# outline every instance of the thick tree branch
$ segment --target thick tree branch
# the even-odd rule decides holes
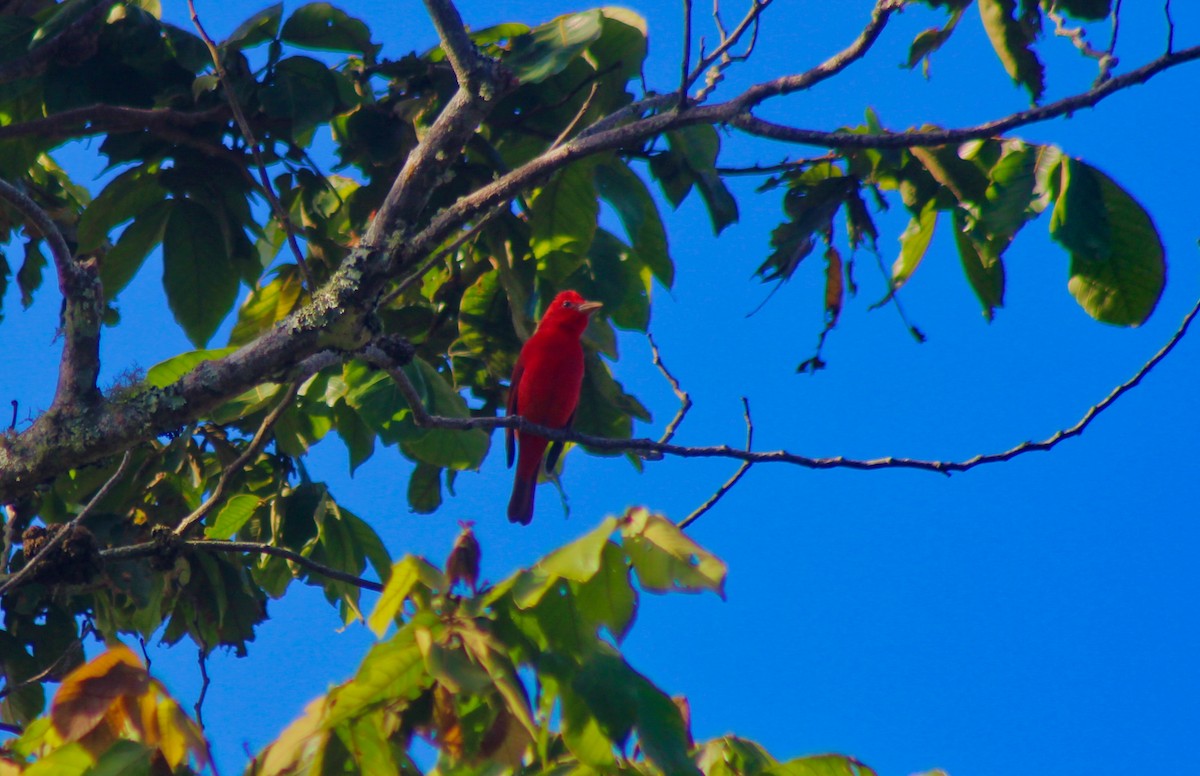
[[[199,112],[191,112],[166,108],[147,109],[112,105],[94,105],[64,111],[46,116],[0,127],[0,140],[28,136],[56,138],[81,137],[111,132],[185,130],[207,123],[223,122],[230,117],[229,108],[225,105]]]
[[[96,259],[78,261],[73,257],[64,237],[50,216],[31,199],[16,187],[0,179],[0,197],[18,210],[47,243],[55,266],[59,288],[64,300],[61,321],[64,344],[59,371],[58,384],[52,407],[56,410],[92,403],[98,396],[96,381],[99,373],[99,340],[103,309],[103,298]]]
[[[479,85],[475,82],[478,77],[487,75],[483,67],[483,58],[467,33],[463,20],[452,0],[424,0],[425,7],[434,25],[443,48],[459,83],[461,88],[475,92]]]
[[[515,85],[497,64],[481,58],[480,78],[474,89],[459,88],[406,162],[360,247],[354,249],[312,302],[245,347],[218,361],[203,363],[168,389],[151,389],[126,400],[41,417],[21,435],[0,437],[0,502],[7,501],[57,473],[120,452],[147,436],[191,422],[244,390],[294,372],[303,361],[323,351],[354,352],[370,339],[366,323],[386,283],[399,272],[407,273],[472,220],[505,203],[573,161],[605,151],[638,147],[663,132],[694,124],[731,125],[753,134],[830,148],[905,147],[951,143],[980,138],[1089,107],[1123,89],[1142,83],[1164,70],[1200,58],[1200,46],[1171,52],[1136,70],[1115,77],[1085,93],[973,127],[922,132],[860,135],[782,127],[752,116],[748,109],[762,100],[819,83],[860,56],[878,36],[897,3],[882,0],[856,43],[810,72],[759,85],[727,102],[671,111],[678,94],[659,95],[638,102],[587,128],[575,137],[433,215],[423,213],[429,198],[493,104]],[[958,471],[1040,447],[1035,446],[959,463],[889,459],[865,462],[792,456],[792,462],[816,468],[847,467],[861,468],[904,467],[940,471]],[[464,34],[453,6],[442,0],[429,0],[430,12],[448,37],[447,48],[459,48]],[[594,446],[654,452],[652,441],[587,440],[567,432],[550,431],[547,437],[584,441]],[[744,451],[703,448],[706,452],[679,453],[686,449],[668,445],[662,453],[746,458]],[[518,419],[470,419],[471,428],[523,423]],[[790,453],[753,453],[755,460],[789,460]]]

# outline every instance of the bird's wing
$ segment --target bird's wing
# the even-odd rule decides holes
[[[518,407],[518,389],[524,369],[523,352],[518,357],[510,382],[510,386],[506,412],[508,416],[519,414]],[[505,429],[505,443],[507,467],[512,468],[515,458],[515,430],[510,427]]]
[[[563,451],[565,446],[565,442],[559,440],[551,442],[547,456],[545,469],[548,473],[553,471],[558,459]],[[577,410],[573,410],[564,427],[568,429],[572,427]]]

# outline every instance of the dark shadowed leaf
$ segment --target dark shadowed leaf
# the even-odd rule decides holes
[[[293,44],[309,48],[360,53],[372,56],[380,47],[371,43],[369,29],[365,23],[329,3],[316,2],[303,5],[295,11],[284,24],[281,34],[282,39]]]
[[[1104,19],[1110,15],[1112,0],[1053,0],[1052,5],[1055,11],[1064,12],[1077,19],[1095,21]]]
[[[189,200],[174,200],[163,236],[164,275],[163,282],[170,308],[190,341],[195,345],[202,346],[208,342],[236,300],[238,279],[229,259],[219,225],[207,208]]]
[[[102,257],[100,275],[106,298],[112,300],[134,277],[154,247],[162,241],[167,222],[174,205],[175,200],[160,200],[141,213],[122,232],[115,245]]]

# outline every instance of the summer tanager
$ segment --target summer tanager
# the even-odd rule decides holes
[[[593,312],[602,306],[599,302],[588,302],[577,292],[569,290],[558,294],[547,309],[534,333],[521,349],[511,380],[507,409],[508,415],[519,415],[537,424],[552,428],[566,428],[571,424],[578,404],[584,373],[584,355],[580,339]],[[544,453],[549,445],[548,469],[552,469],[563,448],[563,442],[550,443],[548,439],[526,432],[516,432],[515,437],[519,447],[513,490],[507,513],[510,521],[528,525],[532,518],[535,490]],[[512,467],[514,456],[514,429],[506,429],[506,449],[508,466]]]

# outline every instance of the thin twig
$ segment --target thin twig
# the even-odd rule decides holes
[[[722,69],[735,61],[741,61],[749,57],[757,40],[759,20],[762,14],[773,0],[752,0],[751,8],[732,32],[727,34],[721,21],[718,7],[715,2],[713,14],[721,40],[717,47],[707,55],[701,57],[696,66],[685,78],[684,94],[709,68],[720,62]],[[751,41],[743,54],[732,56],[728,52],[737,44],[748,30],[752,30]],[[701,100],[707,96],[715,82],[710,82],[696,99]]]
[[[1173,53],[1175,27],[1171,12],[1171,0],[1164,0],[1164,13],[1168,28],[1168,34],[1166,52],[1168,55]]]
[[[556,138],[549,148],[551,150],[559,146],[568,139],[582,120],[590,108],[595,97],[598,92],[599,82],[593,82],[587,97],[572,119],[568,124]]]
[[[702,447],[691,447],[659,442],[647,438],[627,439],[612,439],[583,434],[572,429],[552,428],[533,423],[520,416],[456,418],[430,415],[422,404],[418,392],[401,369],[387,369],[410,404],[416,425],[423,428],[439,428],[456,430],[510,428],[543,437],[551,441],[571,441],[600,450],[629,451],[652,456],[669,455],[686,458],[726,458],[757,463],[785,463],[812,469],[850,469],[854,470],[911,469],[948,475],[982,466],[1011,460],[1027,453],[1051,449],[1064,440],[1081,435],[1095,418],[1110,407],[1125,393],[1138,385],[1149,372],[1170,353],[1181,340],[1200,310],[1199,300],[1169,341],[1128,380],[1117,387],[1101,401],[1087,410],[1077,423],[1042,440],[1024,442],[1002,452],[980,454],[961,461],[942,461],[889,456],[875,459],[852,459],[841,456],[820,458],[805,456],[782,450],[754,452],[722,445]],[[377,355],[364,355],[370,361],[386,368]]]
[[[383,585],[325,565],[310,559],[292,550],[257,542],[194,539],[183,541],[182,545],[193,549],[214,552],[260,554],[283,558],[311,572],[364,589],[381,592]],[[107,562],[125,560],[154,555],[162,551],[162,545],[156,540],[132,545],[101,550],[99,554],[102,560]]]
[[[680,81],[676,106],[677,111],[687,108],[688,96],[687,92],[691,84],[690,73],[693,9],[691,0],[683,0],[684,21],[683,38],[683,50],[680,71]]]
[[[261,188],[275,216],[284,230],[287,241],[303,277],[305,289],[310,296],[315,290],[314,281],[296,237],[295,229],[287,212],[284,208],[275,191],[257,140],[241,106],[227,72],[221,61],[220,52],[216,44],[203,27],[195,8],[195,0],[187,0],[191,21],[208,50],[216,73],[236,122],[250,150],[259,173]]]
[[[681,384],[668,369],[662,360],[659,348],[651,333],[647,332],[647,338],[651,348],[652,362],[664,376],[667,380],[680,403],[680,407],[676,414],[667,426],[659,440],[660,443],[668,443],[674,436],[687,413],[693,405],[690,395],[682,389]]]
[[[205,727],[202,715],[202,709],[211,681],[207,671],[207,654],[205,645],[202,643],[198,650],[198,661],[200,672],[202,679],[202,685],[197,699],[193,707],[195,712],[197,724],[203,729]],[[193,634],[199,631],[194,629]]]
[[[289,385],[280,401],[263,420],[251,441],[243,451],[223,472],[211,494],[200,506],[181,521],[174,531],[177,536],[183,536],[189,528],[210,513],[223,497],[230,480],[253,458],[258,454],[265,442],[270,431],[284,411],[290,407],[299,389],[300,383],[296,382]]]
[[[681,529],[685,529],[692,524],[715,505],[728,491],[734,487],[753,465],[753,461],[743,461],[733,476],[722,485],[709,499],[678,524]],[[744,409],[744,418],[747,429],[745,449],[750,452],[753,440],[753,424],[750,413],[748,399],[743,396],[742,401]]]
[[[47,667],[35,674],[15,684],[7,685],[0,691],[0,699],[31,685],[38,683],[56,673],[63,665],[66,660],[74,654],[82,655],[82,647],[79,640],[71,643],[64,652]]]
[[[1115,0],[1112,12],[1112,31],[1107,52],[1115,60],[1115,52],[1117,44],[1120,25],[1120,16],[1122,0]]]
[[[132,456],[132,449],[125,452],[120,464],[111,477],[106,481],[78,514],[53,535],[36,555],[27,559],[24,566],[17,572],[7,577],[0,586],[0,595],[22,583],[39,564],[39,560],[46,557],[64,543],[74,530],[96,507],[108,494],[125,473]]]

